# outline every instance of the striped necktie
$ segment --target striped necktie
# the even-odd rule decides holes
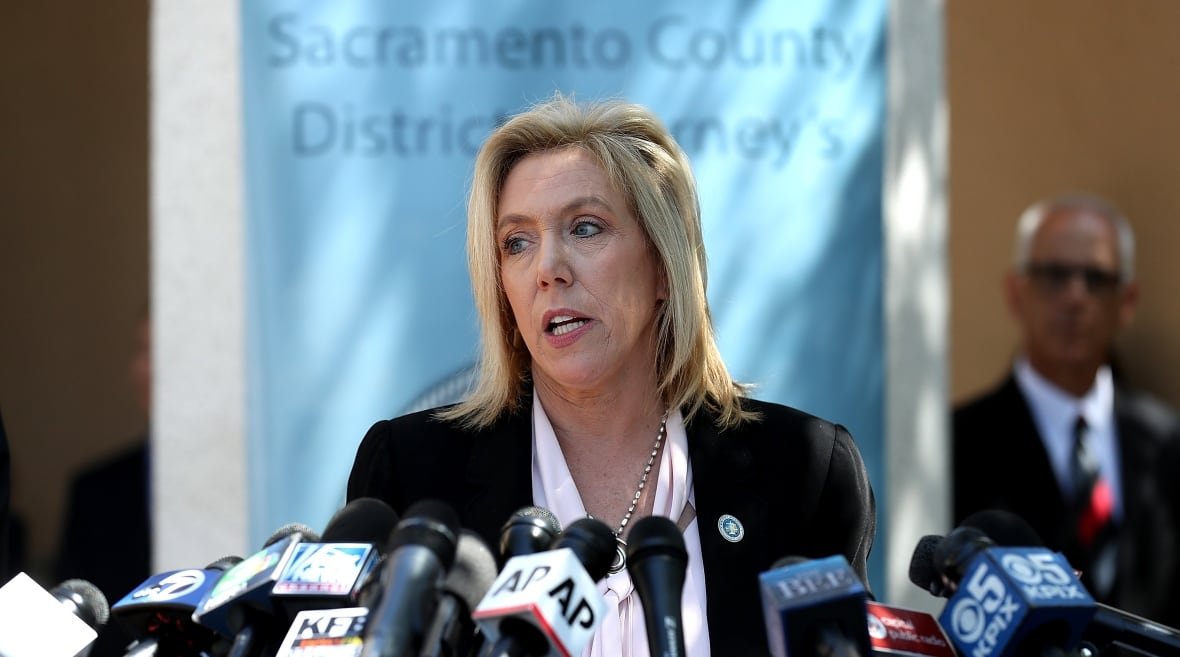
[[[1092,444],[1088,425],[1083,417],[1079,416],[1075,422],[1073,434],[1072,471],[1074,486],[1074,505],[1077,521],[1077,537],[1083,549],[1090,550],[1110,522],[1113,514],[1113,495],[1109,484],[1101,475],[1099,462]]]
[[[1113,491],[1109,483],[1102,475],[1092,435],[1084,418],[1079,416],[1075,423],[1072,468],[1074,484],[1074,496],[1073,507],[1077,544],[1080,549],[1080,562],[1073,565],[1082,569],[1082,582],[1098,599],[1104,599],[1111,594],[1116,576],[1116,546],[1113,516],[1114,504]]]

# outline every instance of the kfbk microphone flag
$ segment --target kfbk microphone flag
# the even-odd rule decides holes
[[[1071,567],[1061,555],[1043,548],[989,548],[979,552],[968,564],[953,595],[948,601],[939,619],[948,636],[961,653],[973,657],[996,657],[1010,655],[1030,647],[1042,646],[1070,650],[1080,641],[1083,631],[1095,613],[1095,602],[1073,575]]]
[[[473,614],[488,643],[495,644],[501,636],[501,623],[509,619],[517,619],[537,628],[547,639],[549,651],[535,653],[552,657],[567,657],[581,653],[601,621],[606,608],[606,602],[598,592],[594,581],[571,548],[562,548],[514,558],[509,560]]]
[[[304,610],[296,615],[275,656],[280,657],[309,657],[313,656],[354,657],[361,654],[368,609],[364,607]]]

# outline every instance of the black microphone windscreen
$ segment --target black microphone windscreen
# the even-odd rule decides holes
[[[938,542],[933,551],[933,567],[937,575],[953,583],[958,583],[974,556],[984,549],[995,545],[982,531],[977,528],[966,526],[959,526],[953,530],[942,540]]]
[[[466,614],[470,615],[496,579],[498,572],[496,561],[491,549],[479,534],[469,529],[461,529],[457,545],[455,560],[444,581],[443,588],[459,597],[467,605]]]
[[[224,571],[228,570],[242,561],[242,557],[233,555],[228,555],[212,562],[204,568],[208,570],[215,570]]]
[[[980,530],[998,546],[1009,547],[1043,547],[1043,542],[1034,529],[1020,516],[1012,512],[1000,509],[987,509],[971,514],[961,522],[960,526],[973,527]]]
[[[937,548],[944,539],[938,535],[925,535],[920,539],[913,552],[909,567],[908,575],[911,582],[924,590],[933,591],[932,586],[938,582],[938,576],[934,563],[934,555]]]
[[[319,536],[315,531],[305,524],[296,522],[286,524],[278,528],[264,543],[263,548],[269,547],[281,540],[293,534],[298,533],[302,535],[302,540],[308,542],[319,542]]]
[[[770,570],[775,570],[808,561],[809,560],[801,556],[789,555],[780,558],[773,563]]]
[[[676,523],[663,516],[647,516],[637,521],[628,534],[626,548],[627,566],[643,607],[650,655],[684,655],[685,645],[681,604],[687,568],[688,556],[684,540]]]
[[[456,511],[447,504],[437,500],[427,499],[416,502],[408,508],[405,516],[397,524],[388,541],[388,552],[392,552],[402,545],[411,544],[423,546],[433,552],[445,569],[449,569],[454,561],[460,525],[460,520]]]
[[[501,528],[499,551],[501,563],[505,562],[512,558],[547,550],[561,532],[560,522],[552,512],[540,506],[527,506],[516,511]]]
[[[98,587],[88,581],[81,579],[70,579],[62,582],[50,592],[65,604],[71,605],[75,614],[92,627],[98,629],[108,622],[110,614],[110,607],[107,598]]]
[[[618,544],[614,534],[604,523],[592,518],[582,518],[570,524],[552,544],[551,549],[570,548],[578,558],[593,581],[599,581],[605,577],[615,557]]]
[[[379,549],[384,549],[387,540],[399,520],[397,513],[384,501],[369,497],[361,497],[350,502],[334,514],[325,528],[320,542],[330,543],[335,542],[345,543],[354,542],[375,544]]]
[[[627,559],[629,564],[655,554],[663,555],[687,562],[687,554],[683,537],[674,521],[662,516],[648,516],[636,522],[627,535]]]

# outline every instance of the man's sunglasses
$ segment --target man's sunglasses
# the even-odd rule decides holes
[[[1092,294],[1100,294],[1112,292],[1118,288],[1121,282],[1119,274],[1095,267],[1070,265],[1061,263],[1031,263],[1025,268],[1025,272],[1028,277],[1048,291],[1059,292],[1067,288],[1075,277],[1081,277],[1087,290]]]

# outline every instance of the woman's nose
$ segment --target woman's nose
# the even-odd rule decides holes
[[[561,240],[546,235],[540,242],[537,272],[538,287],[546,287],[550,285],[569,285],[572,281],[572,274],[567,247]]]

